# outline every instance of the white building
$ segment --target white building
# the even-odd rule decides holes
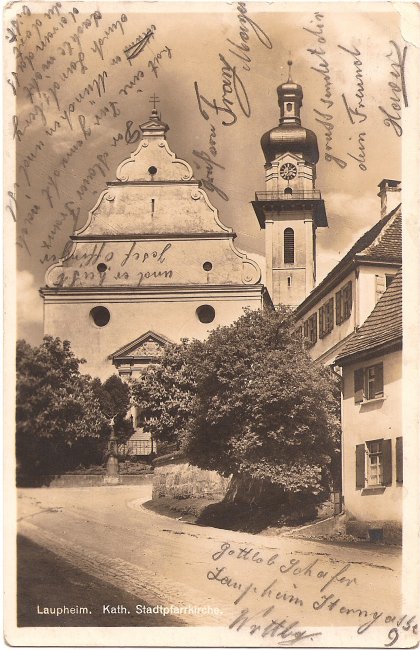
[[[296,322],[310,346],[310,353],[313,358],[325,364],[331,364],[348,339],[363,323],[372,311],[379,298],[389,285],[402,263],[402,221],[401,206],[394,203],[400,199],[399,182],[384,180],[380,184],[381,211],[382,217],[375,225],[360,237],[347,253],[322,281],[301,303],[295,311]]]
[[[401,404],[402,378],[402,275],[400,271],[359,330],[350,338],[336,359],[336,363],[342,367],[343,381],[342,413],[343,489],[345,510],[350,520],[347,526],[348,531],[365,537],[373,529],[379,535],[392,540],[398,539],[402,521],[403,449]],[[359,523],[352,523],[353,518]]]

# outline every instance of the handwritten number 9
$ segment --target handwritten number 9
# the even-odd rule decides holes
[[[393,646],[398,639],[399,637],[399,633],[397,628],[393,628],[389,631],[388,636],[389,640],[390,638],[390,643],[386,644],[385,643],[385,647],[389,647]]]

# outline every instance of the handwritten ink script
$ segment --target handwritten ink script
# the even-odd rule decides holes
[[[365,100],[365,87],[364,82],[363,59],[360,51],[355,47],[349,48],[342,45],[337,45],[341,50],[349,55],[350,61],[354,67],[354,79],[351,99],[348,94],[342,93],[342,98],[348,119],[351,125],[351,134],[349,137],[349,142],[354,148],[354,141],[357,140],[356,146],[357,152],[347,152],[347,156],[356,161],[361,171],[367,171],[366,158],[366,149],[365,145],[367,134],[365,127],[360,127],[368,118]]]
[[[156,25],[151,25],[149,29],[138,38],[133,44],[128,47],[124,49],[124,53],[127,59],[130,63],[133,59],[138,57],[148,44],[150,40],[154,38],[154,34],[156,30]]]
[[[16,223],[16,245],[19,253],[31,260],[38,259],[42,265],[57,259],[68,237],[77,227],[79,218],[86,217],[98,193],[121,161],[121,146],[138,144],[141,135],[138,119],[142,115],[147,118],[147,106],[133,118],[132,96],[143,91],[145,85],[158,78],[160,71],[172,63],[173,49],[170,42],[161,42],[156,24],[144,24],[140,32],[132,17],[124,12],[108,14],[99,10],[84,14],[70,4],[56,2],[45,6],[44,12],[34,11],[31,4],[25,5],[5,26],[5,34],[14,67],[6,72],[7,87],[16,105],[15,114],[11,115],[11,127],[17,155],[16,182],[6,190],[6,212]],[[140,67],[133,72],[131,66],[138,62]],[[156,42],[156,48],[150,49],[150,42]]]
[[[407,49],[405,45],[402,51],[398,44],[394,41],[390,41],[391,51],[386,56],[390,63],[390,70],[389,74],[391,78],[387,85],[390,89],[390,93],[388,108],[379,105],[379,109],[385,116],[384,122],[385,126],[393,128],[395,134],[399,137],[403,135],[402,123],[401,125],[403,107],[408,107],[408,102],[405,75],[405,68]]]
[[[204,163],[206,170],[206,177],[200,179],[202,185],[207,191],[214,192],[224,200],[228,202],[229,198],[228,195],[219,187],[215,185],[214,168],[223,170],[226,168],[216,160],[218,153],[216,137],[217,137],[215,125],[211,124],[210,127],[209,143],[208,152],[201,150],[202,151],[193,150],[194,162],[197,169],[200,170]]]
[[[324,160],[345,170],[349,164],[356,165],[362,173],[368,171],[368,129],[373,117],[373,107],[368,105],[367,99],[366,50],[352,42],[335,44],[328,35],[328,16],[316,11],[303,29],[310,34],[313,41],[307,51],[316,64],[310,68],[316,72],[317,84],[321,86],[322,91],[318,99],[318,106],[314,107],[315,121],[323,127]],[[408,104],[405,69],[408,46],[401,47],[392,39],[389,43],[391,50],[386,56],[390,79],[387,83],[385,92],[381,87],[381,93],[389,93],[386,104],[380,104],[378,108],[382,115],[384,126],[392,128],[395,135],[402,137],[402,111]],[[337,128],[343,118],[347,126],[348,135],[344,140],[348,144],[343,146],[343,138],[336,138]],[[338,76],[342,69],[348,82],[349,90],[339,94],[337,89],[339,85]],[[332,62],[338,62],[339,71],[333,68]],[[342,117],[342,107],[345,111]]]
[[[318,100],[319,107],[314,107],[315,121],[322,126],[324,130],[322,134],[324,141],[325,154],[324,154],[326,162],[334,162],[342,169],[346,167],[347,163],[338,156],[336,152],[336,139],[335,135],[336,125],[336,111],[335,86],[332,79],[331,67],[327,50],[327,41],[325,21],[325,15],[319,12],[315,12],[314,16],[309,22],[309,27],[302,28],[313,37],[313,42],[311,47],[307,50],[315,62],[311,69],[315,71],[320,78],[323,90],[321,95]]]
[[[172,246],[171,242],[164,244],[159,248],[144,244],[140,247],[137,242],[112,246],[106,242],[99,244],[81,244],[73,250],[71,245],[66,247],[68,253],[63,267],[56,268],[55,278],[51,284],[55,287],[74,287],[90,285],[111,286],[117,284],[133,284],[139,288],[147,280],[157,282],[172,278],[174,274],[173,268],[164,268],[167,263],[167,256]]]
[[[229,54],[236,58],[232,59],[227,53],[219,53],[218,56],[221,64],[221,97],[220,101],[207,99],[200,91],[198,81],[194,82],[194,86],[199,110],[205,120],[210,120],[209,111],[220,117],[222,126],[231,126],[238,121],[238,111],[246,117],[251,117],[251,106],[247,91],[238,70],[238,66],[245,72],[251,72],[251,47],[247,44],[253,34],[263,46],[269,49],[273,47],[270,39],[264,31],[248,14],[246,2],[238,2],[237,7],[237,13],[239,33],[239,38],[234,41],[229,38],[226,39]]]
[[[295,645],[302,641],[322,636],[321,628],[333,624],[338,627],[353,627],[357,637],[367,634],[371,629],[380,628],[376,633],[383,635],[383,645],[390,648],[399,640],[415,642],[418,629],[415,615],[392,610],[395,602],[398,610],[398,599],[393,591],[396,583],[393,568],[380,565],[368,565],[372,575],[367,576],[364,563],[345,559],[338,560],[334,555],[317,549],[300,551],[291,549],[285,552],[235,545],[229,542],[222,542],[211,556],[211,567],[206,573],[208,582],[218,585],[221,598],[229,597],[238,611],[234,618],[229,622],[229,628],[235,631],[247,631],[249,635],[268,640],[274,639],[277,645]],[[381,581],[381,594],[373,593],[369,586],[371,579]]]
[[[161,11],[145,12],[131,11],[130,5],[96,4],[94,9],[52,0],[41,5],[29,3],[7,7],[4,22],[5,56],[6,127],[13,145],[8,152],[11,172],[5,192],[5,214],[13,226],[19,266],[34,273],[35,286],[43,284],[45,267],[60,258],[70,235],[85,223],[107,181],[114,179],[119,164],[131,155],[141,140],[141,125],[150,117],[150,96],[159,95],[162,118],[171,128],[167,140],[194,168],[194,174],[217,207],[229,200],[234,221],[250,198],[247,183],[253,173],[263,183],[264,175],[259,139],[278,119],[274,88],[288,79],[283,71],[291,47],[297,83],[303,84],[302,124],[315,131],[321,155],[320,178],[324,161],[339,172],[347,170],[347,193],[353,173],[365,175],[364,188],[382,161],[382,141],[389,146],[392,171],[382,170],[383,177],[398,178],[398,149],[402,135],[404,111],[411,101],[407,79],[411,63],[410,48],[402,42],[391,15],[376,42],[374,54],[369,48],[372,18],[366,18],[364,33],[343,31],[343,17],[323,9],[302,14],[298,23],[291,13],[276,11],[274,6],[256,11],[256,5],[239,2],[225,8],[222,23],[217,16],[191,12],[187,19],[193,27],[190,39],[182,39],[177,32],[184,19]],[[245,141],[255,147],[255,160],[246,167],[242,159],[232,164]],[[204,22],[207,30],[202,50],[197,45]],[[299,56],[293,52],[294,40],[302,45]],[[181,86],[185,102],[176,101]],[[179,128],[190,117],[190,129]],[[240,236],[253,236],[238,230]]]
[[[229,628],[240,632],[243,628],[248,629],[250,636],[259,634],[264,639],[282,639],[275,644],[281,646],[283,645],[290,646],[306,639],[312,639],[317,636],[321,636],[322,632],[308,632],[300,629],[300,624],[299,620],[288,619],[278,615],[273,605],[254,614],[247,608],[243,609],[235,620],[229,626]]]
[[[230,37],[226,38],[226,45],[228,52],[219,53],[218,57],[221,64],[220,73],[221,98],[210,100],[202,94],[198,81],[193,82],[198,107],[201,115],[208,122],[212,116],[209,137],[209,153],[193,151],[197,169],[201,169],[201,161],[206,163],[206,175],[200,179],[202,186],[207,190],[215,193],[225,201],[229,200],[228,194],[215,184],[214,169],[225,170],[224,166],[215,160],[217,155],[216,140],[216,127],[213,120],[220,120],[222,127],[234,125],[238,120],[238,115],[242,115],[248,118],[251,116],[251,104],[245,83],[242,77],[242,72],[251,73],[252,53],[250,40],[253,35],[266,49],[272,49],[273,45],[268,35],[250,16],[245,2],[237,2],[237,11],[238,34],[233,41]]]

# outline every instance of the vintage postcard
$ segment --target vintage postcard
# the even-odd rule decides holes
[[[4,56],[5,426],[5,640],[12,646],[324,647],[413,648],[419,644],[419,479],[419,191],[420,7],[410,2],[229,2],[21,0],[6,4],[3,15]]]

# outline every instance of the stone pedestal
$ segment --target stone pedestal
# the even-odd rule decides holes
[[[105,475],[103,481],[104,485],[116,485],[121,483],[121,480],[119,475],[113,476]]]

